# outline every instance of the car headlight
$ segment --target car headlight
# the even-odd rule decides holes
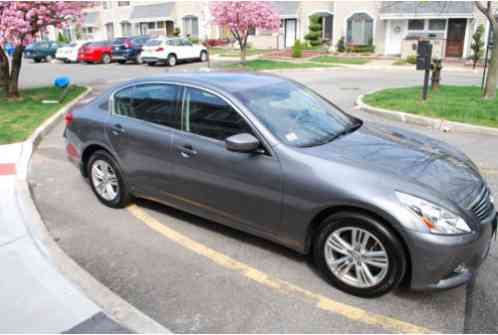
[[[464,220],[459,216],[451,212],[446,209],[422,199],[406,194],[397,191],[396,194],[401,203],[406,206],[409,210],[417,216],[420,220],[429,230],[431,232],[435,234],[445,234],[450,235],[468,233],[472,231]]]

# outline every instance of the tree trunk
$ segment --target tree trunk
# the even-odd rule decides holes
[[[18,45],[15,50],[13,55],[11,72],[8,85],[8,98],[19,98],[18,82],[22,63],[22,54],[25,47],[21,45]]]
[[[244,64],[246,63],[247,51],[247,50],[246,46],[241,46],[241,63]]]
[[[2,47],[0,47],[0,86],[3,90],[6,96],[8,92],[8,86],[10,70],[9,61],[7,55]]]
[[[498,66],[497,62],[498,54],[497,46],[498,38],[498,29],[495,29],[495,42],[493,47],[491,50],[491,56],[489,61],[487,75],[484,92],[483,98],[488,99],[496,99],[497,82],[498,70]]]

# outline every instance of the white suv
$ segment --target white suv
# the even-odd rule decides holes
[[[143,46],[141,56],[140,54],[141,61],[150,65],[154,65],[158,63],[165,63],[171,66],[175,66],[179,60],[197,59],[203,62],[208,61],[208,51],[202,44],[193,44],[188,38],[158,38],[156,39],[151,39]]]

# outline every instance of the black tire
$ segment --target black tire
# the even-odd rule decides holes
[[[41,61],[41,59],[39,58],[35,58],[32,60],[36,63],[40,63]]]
[[[131,196],[129,190],[125,181],[123,177],[123,174],[118,164],[114,158],[107,151],[99,150],[92,154],[87,164],[86,169],[90,184],[94,193],[100,202],[109,207],[114,208],[123,208],[127,206],[131,200]],[[112,200],[108,200],[102,197],[98,192],[94,183],[92,176],[92,167],[96,161],[103,161],[110,165],[114,171],[116,176],[119,187],[116,197]]]
[[[207,51],[203,50],[200,54],[200,56],[199,60],[202,62],[207,62],[209,57]]]
[[[346,212],[342,212],[330,216],[322,223],[318,232],[315,237],[313,247],[313,258],[316,265],[319,269],[327,278],[333,286],[343,291],[353,295],[365,298],[371,298],[383,295],[400,285],[406,271],[407,263],[405,251],[401,243],[395,234],[386,225],[371,217],[360,213]],[[338,277],[332,272],[327,263],[325,253],[325,244],[328,238],[333,232],[346,227],[360,228],[370,233],[381,242],[387,254],[389,263],[387,272],[382,280],[374,286],[364,288],[351,285]]]
[[[177,58],[174,54],[170,54],[167,59],[167,65],[171,67],[172,67],[176,66],[177,62]]]
[[[147,65],[150,66],[155,66],[156,64],[156,62],[147,62]]]
[[[118,63],[120,64],[124,64],[128,61],[124,60],[119,60]]]

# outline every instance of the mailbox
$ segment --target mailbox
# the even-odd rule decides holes
[[[430,42],[428,41],[419,41],[418,43],[417,52],[417,56],[416,69],[419,70],[430,70],[431,64],[432,50],[432,46]]]

